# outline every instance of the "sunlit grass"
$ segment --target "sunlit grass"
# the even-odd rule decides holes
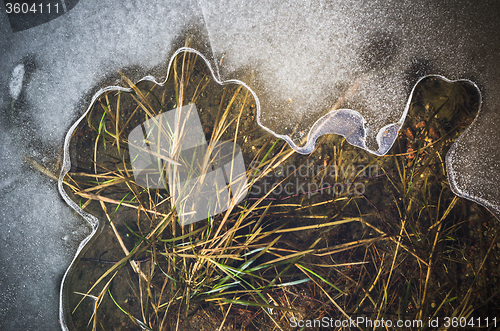
[[[75,324],[94,330],[106,330],[125,325],[129,328],[152,330],[221,329],[225,326],[233,329],[292,330],[291,321],[313,319],[354,320],[364,317],[374,320],[420,320],[424,323],[407,329],[426,329],[429,318],[448,316],[468,318],[479,315],[480,299],[475,295],[487,285],[481,279],[495,250],[498,228],[493,228],[494,237],[484,239],[477,265],[469,252],[468,225],[471,218],[497,225],[492,217],[479,207],[453,195],[447,181],[444,159],[447,150],[473,117],[474,100],[462,97],[464,87],[429,82],[420,89],[410,111],[410,119],[402,130],[393,150],[386,156],[377,158],[349,145],[340,137],[324,136],[311,156],[298,156],[285,143],[270,136],[257,127],[253,120],[255,103],[250,93],[239,85],[218,85],[197,55],[187,52],[177,57],[164,87],[146,81],[135,84],[122,74],[123,84],[131,90],[127,92],[110,91],[100,97],[80,128],[75,131],[73,147],[79,154],[64,181],[68,193],[80,207],[98,216],[103,224],[103,233],[89,249],[75,275],[86,281],[74,280],[72,306]],[[326,188],[289,195],[273,192],[272,187],[229,207],[224,213],[184,227],[177,223],[177,211],[172,206],[169,190],[144,188],[135,182],[129,160],[127,134],[136,125],[162,112],[193,103],[198,107],[208,141],[232,141],[241,146],[245,159],[250,192],[270,178],[284,185],[299,177],[295,171],[277,177],[277,172],[291,165],[319,164],[328,169],[356,163],[363,165],[354,174],[322,171],[304,181],[342,183],[347,189],[339,193]],[[376,164],[377,173],[363,177],[363,171]],[[364,192],[359,191],[349,183],[363,183]],[[34,166],[48,175],[47,170],[30,160]],[[358,329],[375,329],[366,325],[358,325]],[[471,276],[460,276],[462,268]]]

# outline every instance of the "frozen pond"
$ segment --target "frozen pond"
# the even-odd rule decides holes
[[[193,0],[164,3],[159,1],[60,1],[62,13],[48,21],[23,30],[23,25],[12,25],[6,13],[10,8],[3,3],[0,19],[0,111],[0,161],[1,231],[0,288],[4,294],[0,299],[0,320],[5,329],[54,330],[58,328],[60,282],[80,243],[90,232],[90,226],[61,199],[56,185],[62,158],[61,150],[67,131],[89,106],[91,98],[100,88],[120,83],[119,71],[125,71],[134,82],[150,74],[160,80],[166,77],[168,62],[175,51],[183,46],[187,35],[193,35],[191,45],[205,56],[219,81],[238,79],[248,85],[258,97],[261,124],[269,131],[284,138],[301,153],[311,152],[319,134],[334,132],[344,135],[350,143],[376,154],[384,154],[391,146],[405,118],[413,87],[425,75],[440,75],[451,80],[466,79],[476,83],[482,95],[482,108],[476,120],[447,157],[447,167],[454,192],[486,206],[496,217],[500,217],[500,137],[500,79],[500,26],[498,1],[486,1],[473,5],[466,1],[425,2],[375,1],[367,7],[356,1],[282,2],[278,5],[251,1],[246,2]]]

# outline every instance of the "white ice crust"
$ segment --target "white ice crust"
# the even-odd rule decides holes
[[[286,140],[299,152],[310,152],[318,134],[333,132],[344,135],[350,143],[376,154],[386,153],[393,138],[405,118],[408,102],[415,84],[425,75],[441,75],[453,80],[468,79],[478,84],[483,100],[482,108],[476,120],[450,151],[446,161],[451,186],[455,193],[483,204],[500,218],[500,129],[500,26],[498,1],[370,1],[341,0],[335,1],[224,1],[220,0],[164,1],[151,0],[135,1],[89,0],[81,2],[59,18],[28,30],[12,34],[6,14],[0,15],[0,111],[1,168],[0,173],[0,218],[3,229],[0,233],[0,289],[5,295],[0,300],[0,320],[6,329],[29,329],[52,330],[58,329],[59,283],[89,230],[58,195],[56,185],[25,162],[25,155],[41,164],[56,164],[67,130],[89,105],[90,97],[102,86],[113,85],[107,78],[115,75],[117,70],[129,69],[135,81],[150,74],[160,78],[166,75],[166,64],[188,32],[201,26],[206,48],[200,49],[220,81],[235,79],[245,83],[259,100],[260,125]],[[19,64],[24,65],[25,75],[12,75]],[[305,131],[308,140],[302,141],[293,131]],[[356,122],[352,130],[346,123]],[[14,113],[10,109],[14,98]]]
[[[17,100],[21,92],[24,75],[25,72],[23,64],[18,64],[13,70],[11,79],[9,83],[9,91],[11,96],[13,100]]]

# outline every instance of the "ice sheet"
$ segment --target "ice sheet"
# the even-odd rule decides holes
[[[5,329],[52,330],[59,328],[58,312],[59,283],[80,241],[88,232],[88,228],[58,196],[55,183],[26,163],[24,154],[54,171],[66,131],[86,107],[99,86],[113,85],[117,70],[124,70],[134,80],[149,74],[159,78],[165,76],[167,59],[184,40],[187,31],[195,30],[207,22],[208,39],[193,40],[210,60],[221,79],[241,79],[255,90],[262,106],[261,123],[277,134],[288,135],[297,146],[306,146],[310,127],[318,128],[318,133],[331,132],[317,120],[324,116],[342,121],[350,114],[357,120],[359,130],[367,132],[366,149],[376,153],[384,152],[376,138],[390,129],[396,130],[404,118],[404,111],[415,83],[426,74],[439,74],[451,79],[469,79],[479,84],[484,103],[478,118],[446,158],[451,184],[455,192],[485,205],[500,218],[499,160],[500,122],[500,46],[499,2],[494,0],[482,1],[381,1],[285,1],[264,3],[260,1],[157,1],[101,1],[89,0],[80,2],[67,13],[51,21],[28,30],[12,33],[6,14],[0,14],[0,91],[1,127],[0,214],[3,230],[0,235],[1,281],[0,323]],[[14,69],[23,63],[25,70],[21,91],[12,109],[13,94],[9,90]],[[331,109],[347,109],[344,113],[327,114]]]
[[[482,109],[477,119],[448,155],[447,164],[451,186],[455,193],[485,205],[500,218],[500,191],[498,184],[500,177],[500,129],[500,95],[499,91],[500,71],[500,2],[493,0],[477,2],[463,1],[372,1],[368,3],[360,1],[285,1],[264,3],[257,1],[200,0],[218,72],[222,79],[237,78],[247,83],[256,93],[260,100],[262,125],[288,141],[299,153],[311,152],[319,135],[326,133],[343,134],[350,143],[377,155],[385,154],[391,146],[398,130],[404,121],[413,88],[419,79],[427,75],[440,75],[452,80],[467,79],[478,84],[483,97]]]

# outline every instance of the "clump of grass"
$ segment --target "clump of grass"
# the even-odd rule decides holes
[[[418,122],[410,122],[411,137],[402,133],[391,156],[376,158],[346,144],[342,138],[332,136],[324,137],[310,156],[298,156],[285,143],[266,134],[255,123],[255,100],[242,86],[231,84],[220,86],[213,78],[205,63],[194,52],[182,52],[174,60],[165,86],[146,81],[135,84],[122,75],[127,91],[109,91],[99,97],[92,110],[74,133],[72,141],[72,169],[65,178],[66,191],[78,205],[101,219],[102,233],[89,247],[73,273],[70,302],[75,329],[169,330],[232,329],[293,329],[293,321],[329,319],[350,321],[363,317],[373,320],[422,320],[408,329],[428,329],[428,318],[443,317],[470,318],[481,304],[474,295],[485,283],[478,283],[492,255],[496,237],[483,239],[479,265],[472,265],[464,247],[470,247],[465,230],[470,219],[492,221],[482,209],[453,195],[447,182],[443,156],[470,116],[446,98],[431,100],[421,88],[424,102],[417,98],[410,113]],[[207,220],[184,226],[179,225],[169,190],[143,187],[135,182],[129,159],[127,135],[135,126],[165,111],[195,103],[208,141],[231,140],[241,146],[245,160],[250,192],[267,180],[287,184],[299,177],[296,171],[281,173],[291,165],[323,165],[323,169],[301,181],[341,183],[349,189],[339,192],[320,185],[313,191],[275,194],[275,185],[231,206],[224,212]],[[363,164],[353,172],[336,171],[345,164]],[[472,276],[466,279],[457,275],[456,270],[468,269]],[[368,176],[362,175],[374,165],[378,171]],[[375,329],[366,322],[357,329]],[[490,302],[499,295],[488,292]],[[354,183],[363,183],[362,193]],[[464,113],[464,121],[455,117]]]
[[[332,290],[342,293],[334,284],[301,260],[312,253],[327,255],[336,250],[344,250],[343,244],[332,248],[317,248],[318,240],[309,244],[305,250],[280,247],[283,235],[313,229],[325,229],[358,220],[354,218],[331,220],[325,216],[311,217],[328,221],[318,225],[295,226],[269,221],[268,214],[278,209],[277,215],[290,208],[297,213],[308,211],[297,204],[272,203],[266,200],[271,190],[258,198],[231,206],[222,214],[198,223],[182,226],[176,223],[176,210],[172,207],[168,190],[142,187],[134,181],[128,153],[127,138],[129,131],[142,122],[168,110],[195,103],[204,122],[208,124],[204,129],[209,141],[231,140],[240,145],[248,164],[254,164],[248,171],[252,185],[270,173],[294,154],[285,144],[259,132],[264,137],[259,148],[249,138],[260,130],[255,125],[255,103],[250,93],[238,85],[219,85],[213,79],[204,62],[194,53],[187,52],[177,55],[167,81],[163,87],[146,80],[135,85],[123,74],[123,80],[131,89],[127,91],[109,91],[100,96],[82,124],[74,133],[71,146],[79,153],[73,155],[73,168],[64,179],[69,193],[80,207],[99,217],[103,222],[103,233],[89,249],[86,256],[80,263],[80,268],[74,273],[76,278],[91,278],[89,285],[74,280],[72,303],[74,313],[82,312],[78,327],[84,327],[83,314],[93,329],[105,328],[106,315],[112,315],[113,325],[119,322],[154,330],[178,328],[207,305],[222,314],[217,322],[223,325],[232,307],[254,307],[267,316],[265,322],[271,321],[279,328],[282,323],[278,318],[299,312],[292,305],[277,301],[270,293],[284,293],[285,288],[311,281],[322,284],[327,294]],[[110,312],[112,308],[124,317],[117,320],[116,315]]]

